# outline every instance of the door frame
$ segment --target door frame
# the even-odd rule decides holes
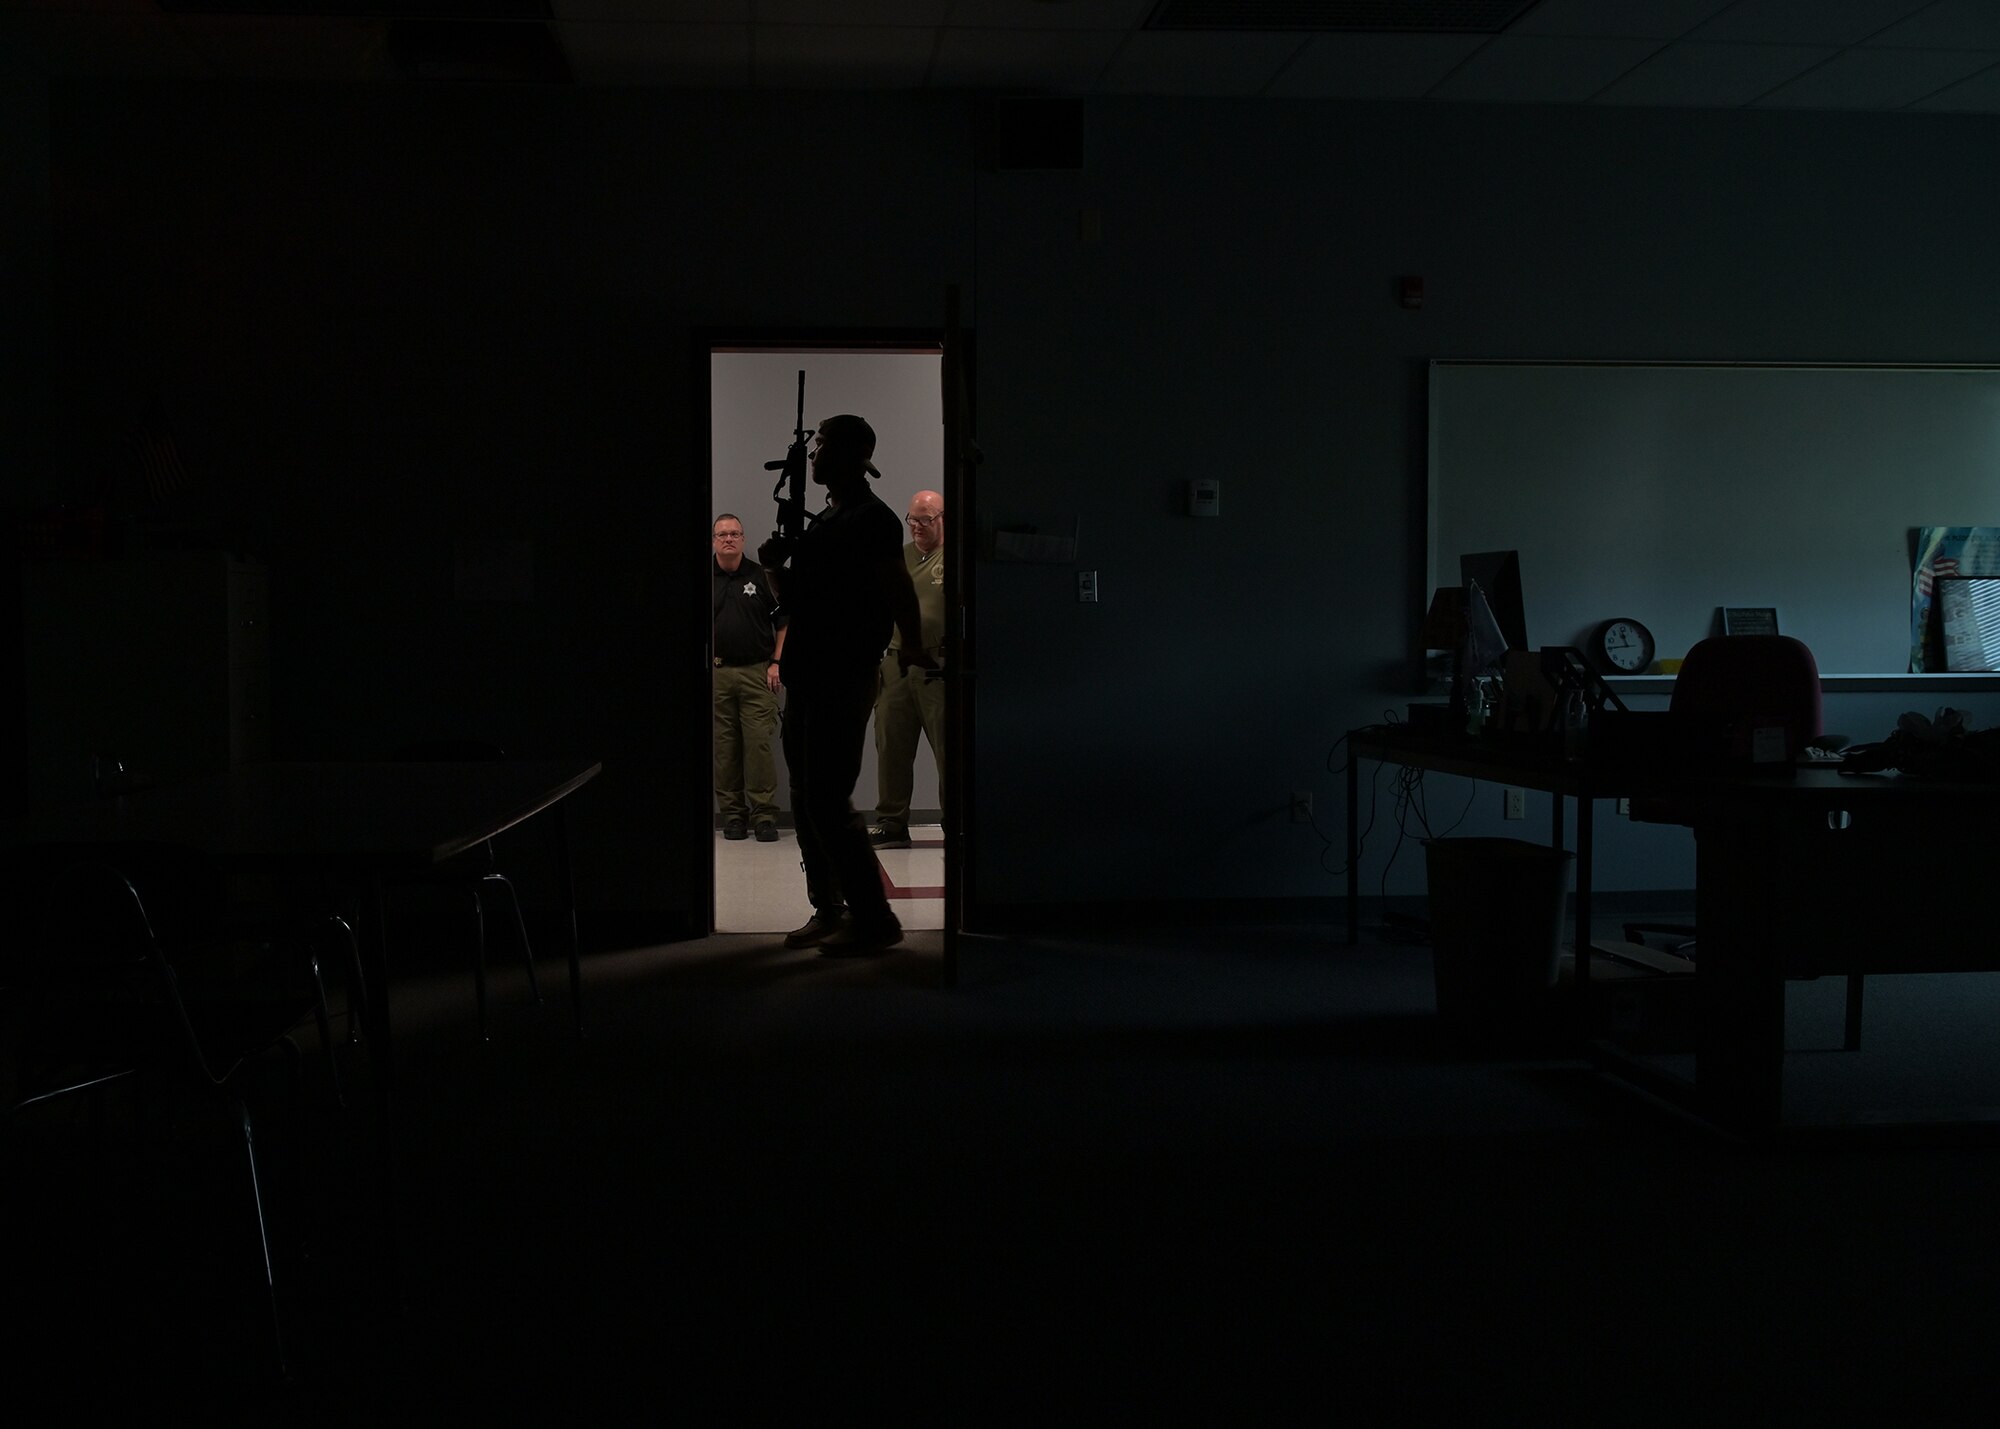
[[[970,443],[975,345],[972,332],[957,326],[955,302],[946,324],[936,328],[707,327],[693,332],[693,456],[704,491],[704,510],[713,511],[712,358],[718,350],[890,352],[945,350],[948,337],[956,343],[956,360],[945,358],[939,404],[947,441],[938,489],[945,495],[947,516],[946,598],[948,613],[946,639],[948,755],[941,794],[945,824],[944,985],[956,982],[957,938],[973,900],[971,861],[964,856],[973,819],[973,703],[968,677],[971,669],[974,579],[971,532],[976,530],[970,463],[962,458]],[[714,933],[715,879],[711,778],[712,720],[690,721],[701,733],[699,748],[687,750],[692,767],[703,771],[687,813],[693,845],[699,852],[694,870],[702,928]],[[706,570],[698,588],[692,579],[675,603],[688,611],[691,623],[711,607]],[[695,634],[706,682],[711,668],[710,633],[703,622]],[[954,373],[963,381],[962,402],[951,388]]]

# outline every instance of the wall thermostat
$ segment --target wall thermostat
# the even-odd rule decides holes
[[[1191,516],[1217,516],[1219,512],[1219,480],[1203,478],[1188,481],[1188,511]]]

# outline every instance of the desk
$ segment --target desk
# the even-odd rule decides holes
[[[233,870],[280,872],[338,871],[357,878],[369,892],[373,926],[363,940],[371,1033],[387,1040],[387,944],[379,909],[382,879],[390,873],[440,863],[552,807],[558,822],[558,882],[568,946],[572,999],[581,1032],[578,939],[562,801],[601,771],[598,762],[572,761],[433,763],[256,763],[237,766],[226,773],[115,798],[53,806],[9,823],[11,842],[161,840],[197,846]]]
[[[557,803],[600,772],[597,763],[571,761],[246,763],[222,773],[112,797],[48,806],[9,823],[10,832],[19,836],[77,840],[169,837],[196,844],[231,865],[264,867],[327,859],[386,867],[418,867],[449,858]]]
[[[1596,1061],[1728,1132],[1766,1139],[1783,1131],[1784,989],[1788,980],[1834,975],[2000,971],[2000,942],[1980,918],[1934,914],[1955,892],[1979,899],[2000,863],[2000,826],[1991,815],[1992,787],[1887,774],[1851,775],[1821,767],[1672,779],[1671,793],[1690,808],[1697,851],[1701,959],[1694,983],[1698,1012],[1694,1078],[1679,1077],[1600,1041],[1589,1047]],[[1663,792],[1663,776],[1628,763],[1608,766],[1561,758],[1555,751],[1374,726],[1348,734],[1348,935],[1358,939],[1358,762],[1363,758],[1542,790],[1555,795],[1554,842],[1563,842],[1562,798],[1578,800],[1575,927],[1590,927],[1591,800]],[[1578,1016],[1583,1014],[1590,939],[1575,938]]]
[[[1359,941],[1359,761],[1364,758],[1411,768],[1454,774],[1553,794],[1551,844],[1560,849],[1564,843],[1564,798],[1576,799],[1576,868],[1574,921],[1580,935],[1574,939],[1576,992],[1581,1007],[1589,980],[1594,799],[1632,793],[1637,782],[1587,760],[1565,758],[1551,741],[1494,739],[1423,733],[1396,726],[1370,726],[1347,732],[1347,932],[1350,945]]]
[[[1846,776],[1823,768],[1784,774],[1695,781],[1688,791],[1694,806],[1701,913],[1701,970],[1695,980],[1700,1017],[1694,1080],[1672,1079],[1664,1090],[1710,1122],[1743,1136],[1768,1137],[1783,1129],[1784,984],[1788,979],[1872,973],[1940,973],[2000,970],[2000,944],[1982,918],[1957,916],[1953,894],[1965,895],[1975,909],[1991,883],[2000,836],[1991,816],[1991,786],[1882,774]],[[1629,1061],[1613,1051],[1614,1070],[1630,1070]],[[1938,1126],[1928,1117],[1908,1124]],[[1956,1124],[1986,1123],[1958,1116]]]
[[[388,946],[382,910],[383,879],[397,870],[435,865],[549,809],[557,820],[558,886],[567,935],[572,1003],[577,1034],[581,1035],[579,948],[563,801],[602,769],[595,761],[436,763],[256,763],[237,766],[226,773],[113,798],[51,807],[7,822],[10,843],[160,840],[200,847],[232,871],[281,873],[343,872],[363,885],[368,903],[360,939],[367,992],[362,1016],[369,1035],[388,1208],[393,1199],[395,1153],[393,1040],[391,1035]],[[393,1266],[393,1220],[387,1228]]]

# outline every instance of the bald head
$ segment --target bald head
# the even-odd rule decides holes
[[[941,545],[943,534],[943,500],[938,492],[923,489],[911,497],[906,518],[907,527],[914,543],[926,555]]]

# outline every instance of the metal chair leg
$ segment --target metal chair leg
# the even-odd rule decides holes
[[[288,1379],[290,1374],[275,1269],[275,1264],[267,1218],[253,1121],[247,1105],[240,1096],[233,1099],[242,1129],[257,1222],[257,1228],[271,1318],[271,1325],[280,1375]]]
[[[335,1104],[342,1111],[348,1109],[339,1073],[331,1027],[331,1019],[317,951],[308,947],[307,961],[315,992],[314,1015],[322,1052],[325,1058]]]
[[[486,945],[483,901],[480,896],[479,888],[475,885],[471,897],[474,915],[476,943],[475,979],[477,1011],[479,1034],[482,1041],[489,1040],[487,1012],[487,992],[485,959]]]
[[[352,924],[347,918],[339,914],[328,914],[326,921],[345,941],[348,958],[347,972],[350,979],[349,1005],[347,1014],[348,1034],[347,1040],[352,1045],[364,1039],[362,1027],[367,1000],[366,984],[358,937]]]
[[[485,875],[485,881],[499,884],[507,894],[514,916],[531,992],[538,1006],[543,1002],[536,976],[533,955],[518,894],[510,879],[496,872]]]

